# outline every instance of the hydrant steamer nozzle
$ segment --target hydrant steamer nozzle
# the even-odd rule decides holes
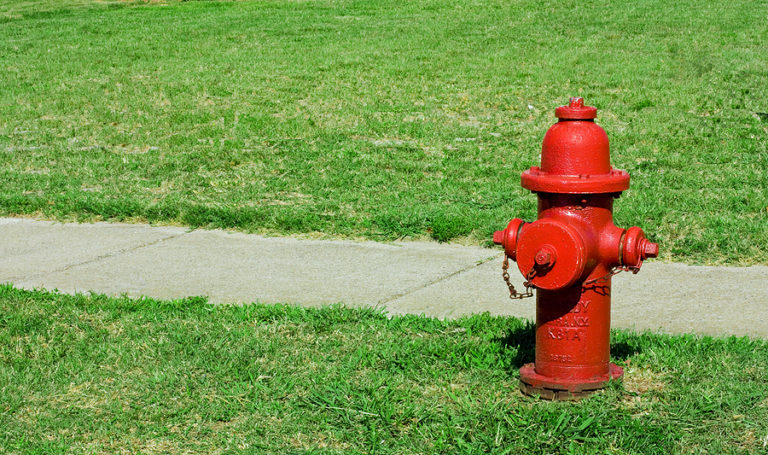
[[[610,302],[611,276],[622,270],[637,272],[645,259],[658,256],[658,245],[649,241],[640,227],[623,229],[613,225],[613,200],[629,187],[629,173],[611,167],[608,136],[594,121],[598,109],[584,105],[583,98],[575,97],[567,105],[556,108],[557,122],[547,132],[543,141],[540,166],[533,166],[522,174],[522,186],[538,195],[538,219],[530,224],[517,218],[510,221],[506,229],[494,233],[493,240],[505,249],[504,273],[513,299],[527,294],[517,294],[507,279],[507,257],[515,261],[529,288],[536,288],[536,324],[535,361],[520,368],[520,384],[522,392],[550,399],[569,399],[578,398],[603,387],[611,380],[621,378],[624,370],[610,362]]]

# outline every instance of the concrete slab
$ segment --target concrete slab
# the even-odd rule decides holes
[[[692,333],[713,335],[724,334],[768,338],[768,266],[738,267],[722,267],[690,266],[682,264],[652,262],[645,265],[638,274],[624,273],[615,276],[612,296],[613,316],[616,326],[673,333]]]
[[[186,232],[185,228],[165,227],[153,228],[141,225],[106,223],[78,224],[74,223],[62,223],[15,218],[0,218],[0,282],[14,282],[47,274],[80,264],[87,263],[180,235]]]
[[[214,303],[281,302],[315,306],[339,302],[354,306],[379,306],[394,314],[418,314],[446,318],[487,311],[493,314],[534,318],[534,299],[511,301],[501,275],[502,256],[499,250],[424,242],[382,243],[274,238],[219,231],[188,231],[183,228],[101,223],[89,224],[66,224],[24,219],[0,218],[0,282],[11,282],[20,287],[56,289],[69,293],[93,291],[110,295],[147,296],[166,299],[205,294]],[[768,338],[768,267],[703,267],[649,262],[637,276],[625,272],[614,277],[613,300],[613,326],[678,333],[747,335]],[[522,279],[515,273],[512,282],[522,288]]]
[[[494,315],[507,315],[535,319],[535,298],[516,300],[509,299],[509,291],[501,275],[502,253],[498,253],[493,259],[466,271],[388,302],[385,307],[389,314],[417,314],[441,318],[454,318],[486,311]],[[516,266],[511,262],[510,279],[519,291],[524,291],[522,276],[518,276]]]
[[[211,302],[287,302],[313,306],[343,302],[351,306],[374,305],[408,293],[443,277],[457,272],[495,255],[492,250],[421,242],[386,244],[367,242],[304,240],[265,237],[219,231],[195,231],[154,245],[31,279],[19,280],[18,285],[27,288],[57,288],[65,292],[73,292],[93,290],[111,295],[126,293],[133,296],[145,295],[163,299],[197,295],[207,295]]]
[[[692,333],[712,335],[727,334],[768,338],[768,266],[740,267],[708,267],[669,263],[647,262],[637,275],[622,273],[613,277],[612,322],[613,327],[676,333]],[[422,314],[444,318],[452,318],[485,311],[495,315],[507,315],[535,319],[535,299],[509,300],[507,288],[501,277],[501,257],[434,285],[424,288],[387,303],[386,308],[392,314]],[[523,289],[521,276],[514,274],[511,281],[519,290]]]

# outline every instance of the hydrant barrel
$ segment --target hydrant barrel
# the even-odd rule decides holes
[[[610,363],[610,326],[611,276],[621,270],[638,271],[645,259],[658,256],[658,245],[649,241],[640,227],[622,229],[613,224],[613,202],[629,185],[629,173],[611,167],[608,136],[594,121],[598,110],[584,104],[582,98],[571,98],[569,105],[556,108],[557,123],[550,128],[543,140],[540,166],[533,166],[522,174],[521,184],[538,195],[538,219],[532,223],[513,218],[505,230],[494,233],[494,242],[503,246],[507,256],[515,261],[528,286],[536,288],[536,342],[534,363],[525,365],[520,370],[521,388],[523,392],[553,399],[577,398],[601,388],[608,382],[623,376],[622,368]]]

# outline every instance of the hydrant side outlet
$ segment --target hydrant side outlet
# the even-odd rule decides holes
[[[610,381],[623,375],[622,368],[610,363],[610,304],[611,276],[621,270],[639,271],[644,259],[658,256],[658,245],[649,241],[640,227],[621,229],[613,224],[613,202],[629,185],[629,173],[611,167],[607,134],[594,121],[597,109],[584,105],[582,98],[571,98],[569,105],[556,108],[558,122],[549,129],[543,141],[540,166],[533,166],[522,174],[522,186],[538,194],[538,219],[531,224],[514,218],[505,230],[494,233],[493,241],[503,246],[507,256],[516,262],[528,286],[536,288],[536,339],[534,363],[525,365],[520,369],[521,390],[525,393],[551,399],[575,399],[603,387]]]

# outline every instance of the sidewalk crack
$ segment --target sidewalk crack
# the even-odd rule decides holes
[[[443,276],[434,279],[415,287],[393,295],[380,300],[376,303],[375,308],[384,308],[388,304],[403,297],[432,286],[455,277],[471,270],[500,257],[499,253],[478,261],[473,264],[460,269]]]
[[[40,272],[32,275],[20,277],[12,277],[9,281],[23,281],[33,280],[44,276],[68,271],[75,268],[94,263],[117,256],[135,251],[161,243],[165,241],[180,237],[187,234],[189,232],[183,232],[178,234],[174,234],[151,241],[113,251],[91,258],[84,260],[80,262],[66,265],[50,271]]]

